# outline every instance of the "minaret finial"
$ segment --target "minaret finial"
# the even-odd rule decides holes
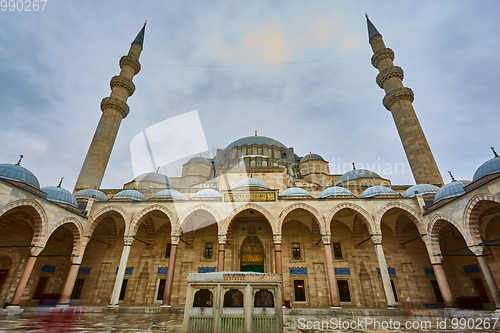
[[[20,163],[24,156],[22,155],[20,155],[20,159],[19,160],[16,164],[18,166],[20,166]]]
[[[352,164],[353,168],[353,170],[357,170],[356,169],[354,161]]]
[[[62,184],[64,177],[62,177],[58,186],[56,186],[60,188]]]
[[[257,130],[255,130],[255,136],[257,136]]]
[[[137,44],[141,47],[141,51],[143,47],[144,37],[146,24],[147,20],[144,25],[138,34],[135,39],[132,43],[133,44]]]
[[[489,148],[493,151],[495,158],[499,157],[499,156],[495,150],[496,149],[492,146]],[[22,155],[21,156],[22,158]]]
[[[456,181],[454,177],[455,176],[453,176],[451,171],[448,171],[449,174],[452,180],[452,182]]]
[[[157,174],[159,172],[160,166],[158,166],[156,172]]]
[[[365,17],[368,19],[369,18],[366,12],[365,13]]]
[[[382,37],[382,36],[375,27],[368,17],[368,16],[365,12],[365,16],[367,20],[367,24],[369,40],[369,43],[371,43],[372,39],[375,37]]]

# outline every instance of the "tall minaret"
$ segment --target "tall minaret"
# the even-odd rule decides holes
[[[394,56],[394,51],[386,47],[381,35],[366,15],[367,21],[369,38],[369,42],[374,53],[371,59],[372,65],[379,70],[376,80],[378,85],[385,90],[386,94],[383,100],[384,107],[392,113],[392,114],[408,160],[415,180],[417,184],[426,184],[443,185],[443,180],[412,105],[414,99],[414,95],[411,89],[403,86],[402,82],[403,78],[403,69],[393,64]]]
[[[100,105],[102,111],[102,115],[93,138],[75,186],[75,191],[83,189],[99,189],[107,166],[108,162],[121,122],[129,114],[129,107],[126,102],[128,98],[135,92],[135,86],[131,79],[140,71],[141,66],[138,60],[142,51],[146,22],[132,43],[128,54],[122,57],[119,62],[121,70],[120,74],[112,78],[110,82],[111,92],[110,96],[103,99]]]

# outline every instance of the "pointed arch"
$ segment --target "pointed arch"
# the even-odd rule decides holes
[[[40,247],[43,247],[44,239],[47,234],[48,226],[48,221],[46,213],[44,209],[39,202],[32,199],[22,199],[10,203],[3,207],[0,211],[0,217],[4,216],[8,212],[16,208],[26,207],[33,213],[32,216],[34,220],[33,231],[32,245]]]
[[[98,211],[94,214],[92,216],[89,220],[89,223],[85,231],[85,236],[92,236],[94,230],[97,225],[100,221],[99,221],[101,217],[103,217],[106,213],[113,212],[117,213],[123,218],[125,225],[125,229],[127,229],[127,226],[129,222],[129,216],[124,209],[119,206],[115,205],[111,205],[105,207]]]
[[[177,226],[177,219],[175,215],[168,209],[161,205],[156,204],[147,207],[142,210],[134,217],[132,221],[128,227],[126,227],[125,234],[128,235],[136,235],[138,229],[142,221],[141,221],[145,216],[154,211],[158,211],[162,213],[167,216],[171,225],[171,229],[174,230]],[[145,223],[148,234],[155,234],[156,231],[154,227],[151,223]]]
[[[482,205],[486,202],[491,202],[500,204],[500,198],[494,195],[486,194],[480,194],[473,197],[468,203],[464,212],[463,222],[464,224],[464,232],[466,235],[466,240],[469,239],[468,243],[476,242],[480,243],[483,241],[480,232],[479,219],[479,215],[481,211]]]
[[[233,210],[225,220],[226,221],[221,228],[218,235],[226,235],[228,230],[229,226],[236,216],[243,211],[251,209],[259,212],[265,217],[269,224],[272,230],[273,234],[277,234],[278,233],[276,225],[275,219],[271,213],[264,208],[258,205],[251,203],[246,203],[246,204],[239,206]]]
[[[313,207],[307,204],[301,202],[299,203],[295,203],[290,205],[283,210],[280,214],[277,228],[279,234],[281,234],[284,221],[288,214],[295,210],[300,209],[307,211],[315,217],[320,229],[321,234],[327,233],[325,229],[325,225],[323,216]]]
[[[186,220],[190,215],[196,211],[200,210],[205,211],[212,215],[212,216],[215,220],[217,225],[217,229],[221,228],[220,227],[221,222],[221,218],[219,214],[215,209],[210,206],[206,204],[196,204],[188,209],[182,213],[178,220],[178,224],[176,230],[180,235],[182,231],[182,228]]]
[[[82,244],[83,230],[83,226],[81,222],[77,218],[71,217],[62,220],[52,227],[49,231],[46,238],[44,240],[43,247],[44,247],[54,232],[60,227],[64,225],[66,227],[73,233],[73,250],[72,252],[74,255],[83,254],[82,250],[84,250]]]
[[[466,238],[459,224],[450,217],[442,214],[436,214],[432,219],[428,227],[428,241],[430,248],[432,252],[440,253],[441,251],[439,242],[440,232],[443,227],[446,223],[449,223],[457,229],[465,241],[467,246],[477,245],[479,243],[469,243]]]
[[[327,215],[325,220],[326,226],[326,230],[330,230],[331,226],[331,222],[335,215],[340,211],[344,209],[349,209],[354,211],[360,215],[368,228],[370,234],[374,234],[381,233],[380,229],[376,228],[376,226],[372,217],[366,210],[359,206],[349,202],[344,202],[334,206]],[[353,230],[354,234],[357,231]]]

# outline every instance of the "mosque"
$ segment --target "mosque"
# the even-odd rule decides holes
[[[167,307],[183,306],[186,301],[187,275],[191,273],[234,271],[274,273],[281,275],[283,305],[290,308],[327,308],[334,307],[401,308],[454,307],[500,309],[500,295],[497,282],[500,272],[500,159],[497,154],[477,168],[471,179],[444,183],[412,105],[413,91],[403,85],[403,70],[393,64],[394,52],[385,46],[382,36],[367,17],[369,43],[373,51],[372,65],[380,71],[375,82],[386,92],[382,103],[392,114],[416,183],[412,186],[395,185],[372,171],[356,168],[343,174],[330,174],[328,162],[314,152],[302,157],[290,147],[276,139],[257,135],[241,138],[218,150],[213,158],[195,156],[183,165],[181,177],[169,177],[157,172],[143,174],[125,183],[122,189],[102,189],[101,183],[121,122],[129,113],[127,99],[136,91],[132,78],[140,72],[139,58],[143,48],[145,25],[132,43],[128,54],[119,59],[120,74],[110,79],[111,95],[101,101],[102,115],[73,192],[58,186],[41,187],[35,175],[24,167],[21,160],[16,164],[0,164],[0,304],[10,309],[42,305],[89,305],[107,307],[156,305]],[[212,304],[213,292],[205,289],[195,295],[194,306]]]

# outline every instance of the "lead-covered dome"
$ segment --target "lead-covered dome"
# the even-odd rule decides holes
[[[460,196],[465,193],[464,186],[468,185],[471,181],[457,180],[456,180],[443,186],[437,193],[434,198],[434,203],[436,203],[443,200]]]
[[[0,178],[12,181],[21,183],[40,190],[40,185],[38,180],[32,172],[25,168],[19,165],[15,164],[0,164]]]
[[[187,163],[203,163],[209,165],[211,165],[211,162],[207,158],[200,156],[196,156],[190,159],[189,159]]]
[[[197,192],[193,195],[192,199],[215,199],[222,198],[222,194],[219,192],[215,190],[211,189],[204,189]]]
[[[370,198],[380,196],[385,196],[383,197],[390,196],[399,196],[399,194],[395,191],[388,187],[384,186],[372,186],[364,191],[360,196],[360,198]]]
[[[281,196],[284,197],[308,197],[312,198],[312,196],[304,189],[296,187],[291,187],[293,188],[289,188],[282,192]]]
[[[47,194],[46,199],[52,202],[59,203],[59,204],[68,205],[77,208],[78,206],[77,200],[73,194],[67,190],[58,186],[47,186],[40,189]]]
[[[107,201],[108,197],[102,192],[98,190],[94,189],[85,189],[77,192],[74,195],[76,199],[87,199],[87,200],[92,198],[96,200],[97,201]]]
[[[403,194],[403,198],[412,198],[417,194],[425,195],[426,194],[435,194],[439,191],[439,187],[429,184],[420,184],[409,187]]]
[[[157,172],[151,172],[149,173],[145,173],[138,176],[132,181],[135,182],[150,182],[163,185],[170,187],[175,187],[175,185],[171,179],[165,175]]]
[[[248,145],[250,146],[255,144],[256,145],[263,145],[265,144],[269,146],[275,146],[279,148],[284,148],[284,149],[288,148],[285,145],[278,141],[274,139],[268,137],[262,136],[250,136],[242,138],[241,138],[233,142],[226,147],[226,149],[229,149],[241,146]]]
[[[151,199],[152,200],[185,200],[184,196],[179,192],[175,190],[167,189],[160,191],[154,195]]]
[[[300,160],[300,164],[301,163],[308,161],[317,160],[322,161],[326,161],[318,154],[311,153],[306,155]]]
[[[354,197],[354,196],[351,191],[343,187],[337,186],[333,186],[326,189],[320,194],[319,199],[322,199],[332,197]]]
[[[372,171],[364,169],[354,169],[356,170],[352,170],[345,173],[336,181],[335,185],[338,185],[343,183],[349,181],[362,178],[381,178],[378,174]]]
[[[247,178],[238,182],[232,189],[247,188],[255,188],[270,189],[267,184],[263,181],[259,179],[255,178]]]
[[[113,200],[134,201],[146,201],[146,197],[140,192],[136,190],[124,190],[120,192],[113,196]]]
[[[473,178],[473,182],[482,178],[485,176],[497,173],[500,173],[500,157],[496,156],[482,164],[476,171],[474,174]]]

